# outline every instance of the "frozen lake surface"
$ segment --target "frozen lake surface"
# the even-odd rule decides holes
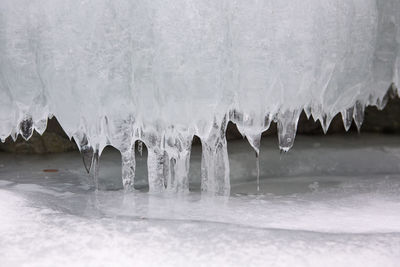
[[[246,142],[233,142],[228,145],[231,169],[232,190],[231,197],[212,197],[199,193],[201,147],[194,147],[191,163],[190,186],[192,191],[189,195],[157,194],[146,194],[146,155],[137,156],[137,191],[126,193],[117,189],[121,187],[120,155],[114,150],[107,150],[101,158],[100,184],[109,191],[94,192],[78,153],[38,156],[17,156],[0,153],[0,266],[69,266],[74,265],[97,266],[298,266],[399,266],[400,258],[400,139],[396,136],[363,135],[357,136],[297,137],[294,149],[287,154],[279,154],[276,139],[263,139],[260,160],[260,193],[256,189],[256,164],[254,152]]]

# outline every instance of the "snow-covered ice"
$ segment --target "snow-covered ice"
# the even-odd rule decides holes
[[[116,266],[353,266],[398,266],[400,257],[400,140],[395,136],[352,135],[344,137],[299,137],[293,150],[288,154],[279,155],[274,139],[263,139],[260,157],[260,193],[256,189],[256,160],[252,148],[243,141],[230,143],[228,147],[232,172],[232,191],[230,197],[200,195],[200,147],[194,147],[191,163],[190,187],[193,191],[187,194],[160,193],[156,194],[146,193],[146,157],[137,155],[137,187],[143,191],[125,192],[121,190],[95,191],[77,153],[62,154],[45,157],[0,155],[0,257],[2,266]],[[115,151],[105,150],[99,172],[99,185],[111,189],[122,188],[120,162],[120,154]],[[55,169],[59,172],[42,171]]]

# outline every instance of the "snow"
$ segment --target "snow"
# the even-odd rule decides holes
[[[397,94],[396,86],[388,91],[392,84],[399,84],[400,48],[400,4],[398,0],[339,0],[331,1],[309,0],[264,1],[156,0],[151,2],[144,0],[50,0],[2,0],[0,4],[0,140],[10,136],[15,139],[19,133],[27,140],[35,130],[43,134],[49,116],[56,116],[68,136],[73,137],[93,168],[92,173],[97,180],[98,159],[106,145],[111,145],[120,150],[123,157],[123,184],[128,191],[135,182],[135,164],[133,145],[137,140],[143,141],[149,149],[149,172],[150,191],[157,192],[165,190],[187,192],[190,152],[190,145],[195,134],[203,143],[203,191],[228,195],[230,188],[230,170],[224,133],[229,120],[233,121],[257,152],[260,134],[270,126],[271,121],[277,121],[280,150],[287,151],[293,146],[300,112],[304,110],[316,120],[320,120],[325,132],[335,114],[341,113],[347,129],[353,119],[360,128],[366,104],[384,107],[389,96]]]
[[[260,193],[256,189],[256,177],[255,168],[256,159],[251,147],[243,141],[229,143],[229,156],[232,169],[232,191],[230,196],[214,196],[200,193],[201,147],[193,147],[190,180],[191,192],[187,194],[163,193],[147,193],[143,184],[146,180],[146,157],[137,155],[137,186],[141,191],[126,192],[122,190],[95,191],[77,153],[58,154],[47,157],[0,155],[0,251],[1,265],[10,266],[115,266],[312,266],[397,266],[400,259],[400,158],[400,140],[395,136],[364,135],[343,137],[298,137],[295,148],[288,154],[281,157],[273,145],[275,140],[263,139],[260,157]],[[105,149],[99,174],[100,186],[122,186],[120,179],[120,156],[117,151]],[[51,168],[59,172],[46,173],[42,170]]]

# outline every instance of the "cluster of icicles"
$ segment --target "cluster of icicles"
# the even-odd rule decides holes
[[[0,0],[0,138],[3,142],[10,135],[15,140],[19,133],[27,140],[35,130],[41,135],[45,130],[49,115],[54,115],[69,137],[74,139],[84,156],[87,168],[97,181],[99,158],[105,146],[110,145],[119,150],[122,156],[123,184],[129,190],[135,182],[135,142],[139,140],[147,146],[149,191],[154,192],[168,190],[176,192],[187,192],[189,163],[192,139],[196,134],[202,141],[202,191],[226,195],[230,190],[229,165],[225,132],[228,122],[232,120],[258,153],[261,133],[268,129],[272,121],[277,122],[280,149],[287,151],[293,145],[298,119],[303,109],[307,116],[320,121],[325,132],[335,114],[341,113],[347,130],[353,120],[360,128],[365,107],[372,104],[382,108],[391,94],[399,93],[395,86],[387,93],[390,84],[400,85],[400,0],[223,0],[219,1],[199,0]]]
[[[185,193],[189,191],[189,168],[192,140],[196,132],[190,130],[178,132],[171,127],[160,132],[155,131],[146,132],[142,127],[138,127],[135,118],[131,117],[122,121],[118,128],[114,130],[114,134],[118,133],[123,136],[105,136],[106,140],[103,145],[91,143],[84,132],[77,132],[72,136],[81,151],[85,168],[92,175],[96,190],[98,186],[99,158],[105,145],[113,145],[120,150],[122,158],[122,181],[125,190],[129,191],[133,190],[135,175],[135,143],[138,142],[138,151],[141,155],[144,142],[148,149],[148,176],[150,192],[161,192],[165,191]],[[314,115],[311,108],[306,108],[302,110],[288,111],[275,114],[267,114],[261,120],[257,122],[247,114],[240,112],[234,108],[219,118],[215,117],[206,137],[201,138],[202,148],[201,177],[201,188],[203,192],[226,196],[230,192],[229,165],[226,137],[225,133],[228,122],[232,121],[254,149],[256,153],[258,169],[258,156],[260,152],[260,143],[262,132],[268,130],[272,121],[277,123],[279,147],[282,152],[286,152],[293,146],[300,114],[303,110],[309,120]],[[393,84],[382,98],[378,98],[375,102],[365,104],[358,101],[352,106],[341,112],[344,127],[347,132],[354,121],[359,131],[364,118],[364,110],[366,105],[375,105],[379,109],[383,109],[390,98],[396,97],[398,93],[396,86]],[[33,121],[31,117],[26,115],[12,132],[11,136],[15,142],[19,134],[27,141],[32,135],[34,130],[41,134],[45,131],[47,119]],[[318,118],[325,133],[328,129],[333,116],[324,115]],[[104,132],[112,133],[106,115],[103,119]],[[262,127],[255,128],[255,124]],[[114,144],[112,140],[119,140]]]

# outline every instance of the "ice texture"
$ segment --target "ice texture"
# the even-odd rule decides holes
[[[83,153],[86,168],[96,176],[101,153],[105,146],[112,145],[122,152],[123,183],[128,190],[132,187],[135,176],[134,145],[139,139],[148,149],[148,171],[150,192],[169,191],[188,192],[188,173],[191,144],[194,134],[201,139],[203,151],[202,164],[202,190],[223,195],[229,192],[229,166],[225,130],[228,122],[233,121],[259,154],[260,133],[268,129],[272,120],[277,122],[280,149],[287,152],[293,145],[299,116],[302,110],[320,122],[325,132],[335,114],[341,113],[347,130],[353,121],[361,127],[365,105],[375,105],[382,109],[391,95],[397,94],[400,72],[400,0],[250,0],[246,1],[228,0],[153,0],[2,0],[0,4],[0,138],[3,142],[9,135],[14,139],[20,134],[27,140],[35,130],[40,134],[45,130],[48,117],[55,116],[69,137],[74,139]]]

